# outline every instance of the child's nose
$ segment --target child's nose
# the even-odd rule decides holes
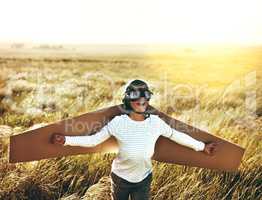
[[[139,100],[141,101],[145,101],[146,100],[145,97],[140,97]]]

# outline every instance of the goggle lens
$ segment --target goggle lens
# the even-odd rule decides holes
[[[133,90],[135,91],[130,91],[129,96],[130,100],[133,101],[137,100],[141,97],[145,97],[147,99],[145,100],[150,100],[151,96],[151,93],[148,91],[147,90],[143,91],[137,90]]]

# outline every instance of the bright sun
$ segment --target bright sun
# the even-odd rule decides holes
[[[143,43],[242,43],[255,44],[262,43],[262,0],[220,0],[216,1],[204,0],[177,0],[167,1],[153,0],[145,1],[137,0],[132,0],[128,1],[122,0],[97,0],[93,1],[83,0],[69,0],[65,1],[59,0],[43,0],[41,1],[29,0],[22,1],[18,0],[0,1],[0,41],[46,42],[63,43],[136,43],[134,44]]]

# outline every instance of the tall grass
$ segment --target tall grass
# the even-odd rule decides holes
[[[152,196],[154,200],[189,199],[261,199],[262,183],[262,144],[261,140],[262,122],[261,114],[262,106],[261,98],[262,92],[261,54],[261,50],[253,49],[237,50],[223,53],[214,50],[208,54],[199,50],[178,52],[174,55],[150,55],[139,57],[114,57],[44,58],[1,58],[0,95],[0,132],[7,128],[11,130],[0,138],[0,199],[57,199],[73,194],[83,196],[90,187],[95,184],[103,177],[109,175],[111,164],[115,154],[95,154],[61,157],[33,162],[12,164],[8,163],[7,159],[8,135],[16,134],[31,127],[36,124],[55,121],[64,118],[77,115],[121,102],[124,85],[127,81],[133,78],[140,78],[146,80],[151,86],[154,93],[151,104],[172,116],[176,118],[238,144],[247,149],[238,172],[230,173],[220,173],[211,170],[153,162],[154,173],[152,185]],[[246,92],[256,90],[256,106],[246,104]],[[252,72],[256,74],[256,83],[252,85],[245,85],[246,76]]]

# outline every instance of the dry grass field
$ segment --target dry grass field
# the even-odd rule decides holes
[[[25,163],[9,164],[7,158],[8,141],[7,137],[36,126],[39,126],[101,108],[120,103],[125,85],[130,79],[137,78],[147,81],[155,94],[149,103],[171,116],[240,145],[247,149],[238,172],[231,172],[219,173],[212,170],[153,162],[154,174],[151,188],[153,200],[186,200],[190,199],[199,200],[206,199],[211,200],[234,199],[253,200],[262,198],[262,63],[262,48],[256,47],[234,48],[214,48],[179,48],[166,53],[156,52],[152,53],[142,52],[138,54],[114,54],[110,55],[98,54],[91,55],[85,54],[39,53],[8,52],[0,51],[0,191],[0,199],[6,200],[25,199],[91,199],[109,200],[109,173],[114,154],[95,154],[64,157]]]

